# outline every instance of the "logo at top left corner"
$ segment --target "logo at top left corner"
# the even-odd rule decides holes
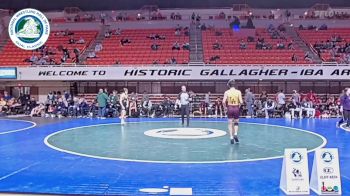
[[[49,37],[50,33],[50,25],[48,20],[45,15],[41,12],[35,9],[27,8],[29,9],[24,9],[17,12],[13,15],[10,21],[8,28],[10,38],[15,45],[20,48],[26,50],[34,50],[39,48],[45,44]]]

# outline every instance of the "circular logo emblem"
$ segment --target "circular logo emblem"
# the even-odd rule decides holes
[[[145,135],[152,137],[164,138],[177,139],[198,139],[211,138],[218,137],[226,135],[226,132],[221,130],[208,128],[165,128],[161,129],[154,129],[144,132]]]
[[[292,152],[290,156],[291,160],[296,163],[300,163],[301,162],[303,158],[301,154],[298,152]]]
[[[330,152],[325,152],[323,153],[322,153],[321,157],[324,162],[327,163],[331,163],[334,157],[333,156]]]
[[[8,29],[9,33],[9,37],[16,46],[25,50],[34,50],[42,46],[47,40],[49,36],[50,32],[50,26],[48,20],[43,13],[35,9],[28,8],[21,10],[14,14],[10,21]]]

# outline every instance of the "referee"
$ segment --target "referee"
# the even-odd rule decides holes
[[[189,115],[190,107],[189,109],[190,99],[190,94],[186,91],[186,87],[184,84],[181,88],[181,92],[179,93],[178,98],[180,101],[180,106],[181,104],[180,110],[181,112],[182,126],[184,126],[185,116],[186,114],[187,124],[187,128],[189,125]]]

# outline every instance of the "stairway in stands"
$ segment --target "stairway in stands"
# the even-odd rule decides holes
[[[93,40],[86,49],[87,50],[82,51],[82,52],[79,58],[80,62],[82,62],[83,65],[85,62],[89,53],[94,51],[95,50],[95,46],[99,43],[102,43],[105,38],[104,36],[106,31],[110,28],[109,27],[108,25],[102,25],[102,26],[99,32],[96,37],[97,38]],[[96,54],[97,56],[99,55],[97,54]]]
[[[189,41],[190,47],[190,58],[189,65],[204,65],[203,50],[202,38],[202,34],[201,29],[197,28],[197,25],[192,23],[191,22],[189,34],[190,38],[190,43]]]
[[[295,45],[304,51],[305,53],[308,52],[312,55],[313,61],[315,63],[321,64],[322,62],[322,61],[318,55],[307,45],[299,35],[293,26],[288,25],[290,24],[285,24],[284,26],[286,29],[286,34],[291,38],[294,40],[294,45]],[[300,57],[298,58],[302,58],[304,57]]]

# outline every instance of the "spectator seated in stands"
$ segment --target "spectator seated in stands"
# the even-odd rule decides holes
[[[111,35],[110,31],[106,31],[104,35],[105,38],[110,38],[111,36]]]
[[[153,65],[157,65],[161,63],[160,62],[159,59],[157,59],[152,62]]]
[[[80,44],[85,44],[85,39],[84,41],[83,37],[80,37],[78,41],[75,43]]]
[[[304,56],[304,59],[310,62],[314,61],[313,60],[312,55],[311,56],[310,52],[306,52]]]
[[[38,60],[39,60],[37,56],[33,53],[31,57],[29,58],[29,62],[33,63],[31,64],[36,64]]]
[[[243,39],[240,41],[240,45],[239,48],[242,49],[246,49],[247,48],[247,44],[245,43]]]
[[[175,31],[181,31],[182,30],[182,26],[179,25],[181,24],[177,24],[175,28]]]
[[[177,42],[175,42],[172,47],[172,50],[180,50],[180,44]]]
[[[189,36],[189,29],[186,27],[184,30],[184,34],[185,36]]]
[[[179,12],[175,13],[173,13],[175,12],[171,13],[170,18],[173,20],[181,20],[182,18],[181,14]]]
[[[74,35],[74,33],[70,31],[68,30],[70,29],[66,29],[63,33],[63,36],[67,36]]]
[[[102,43],[97,43],[95,47],[95,52],[99,52],[102,51],[103,48]]]
[[[151,34],[145,38],[148,38],[154,40],[165,40],[165,36],[164,36],[157,34]]]
[[[290,50],[295,50],[293,43],[293,41],[290,41],[288,44],[287,48]]]
[[[248,36],[247,38],[247,42],[255,42],[255,38],[251,36]]]
[[[75,44],[76,42],[76,41],[73,36],[70,36],[68,43],[69,44]]]
[[[97,58],[96,53],[94,51],[90,51],[92,52],[89,52],[87,58]]]
[[[175,36],[181,36],[181,31],[180,30],[176,30],[175,32]]]
[[[201,24],[197,27],[203,31],[207,30],[207,28],[205,24],[203,24],[205,23]]]
[[[78,63],[79,63],[79,59],[80,51],[78,48],[74,48],[73,51],[73,52],[75,55],[75,62]]]
[[[151,49],[154,51],[157,51],[159,49],[160,45],[156,43],[154,43],[151,45]]]
[[[190,44],[187,42],[182,45],[183,50],[190,50]]]
[[[226,17],[225,13],[224,12],[220,12],[218,16],[219,19],[225,19]]]
[[[294,52],[291,58],[291,59],[294,63],[298,62],[298,57]]]
[[[215,61],[220,60],[220,56],[216,55],[211,57],[210,56],[210,61]]]
[[[265,118],[269,118],[271,114],[272,115],[273,115],[275,110],[275,102],[271,99],[269,98],[265,103],[264,109],[265,113]]]
[[[284,43],[283,43],[279,41],[276,46],[276,49],[285,49],[285,47]]]
[[[170,60],[170,64],[177,64],[177,62],[175,58],[176,57],[172,57]]]
[[[320,26],[318,30],[327,30],[328,28],[326,24],[324,24]]]
[[[117,28],[115,32],[115,35],[121,35],[122,32],[120,28]]]
[[[217,39],[215,42],[216,43],[214,43],[212,48],[215,50],[220,50],[222,48],[222,44],[219,43]]]
[[[131,40],[127,38],[124,38],[120,40],[121,45],[123,46],[127,44],[130,44],[131,42]]]

